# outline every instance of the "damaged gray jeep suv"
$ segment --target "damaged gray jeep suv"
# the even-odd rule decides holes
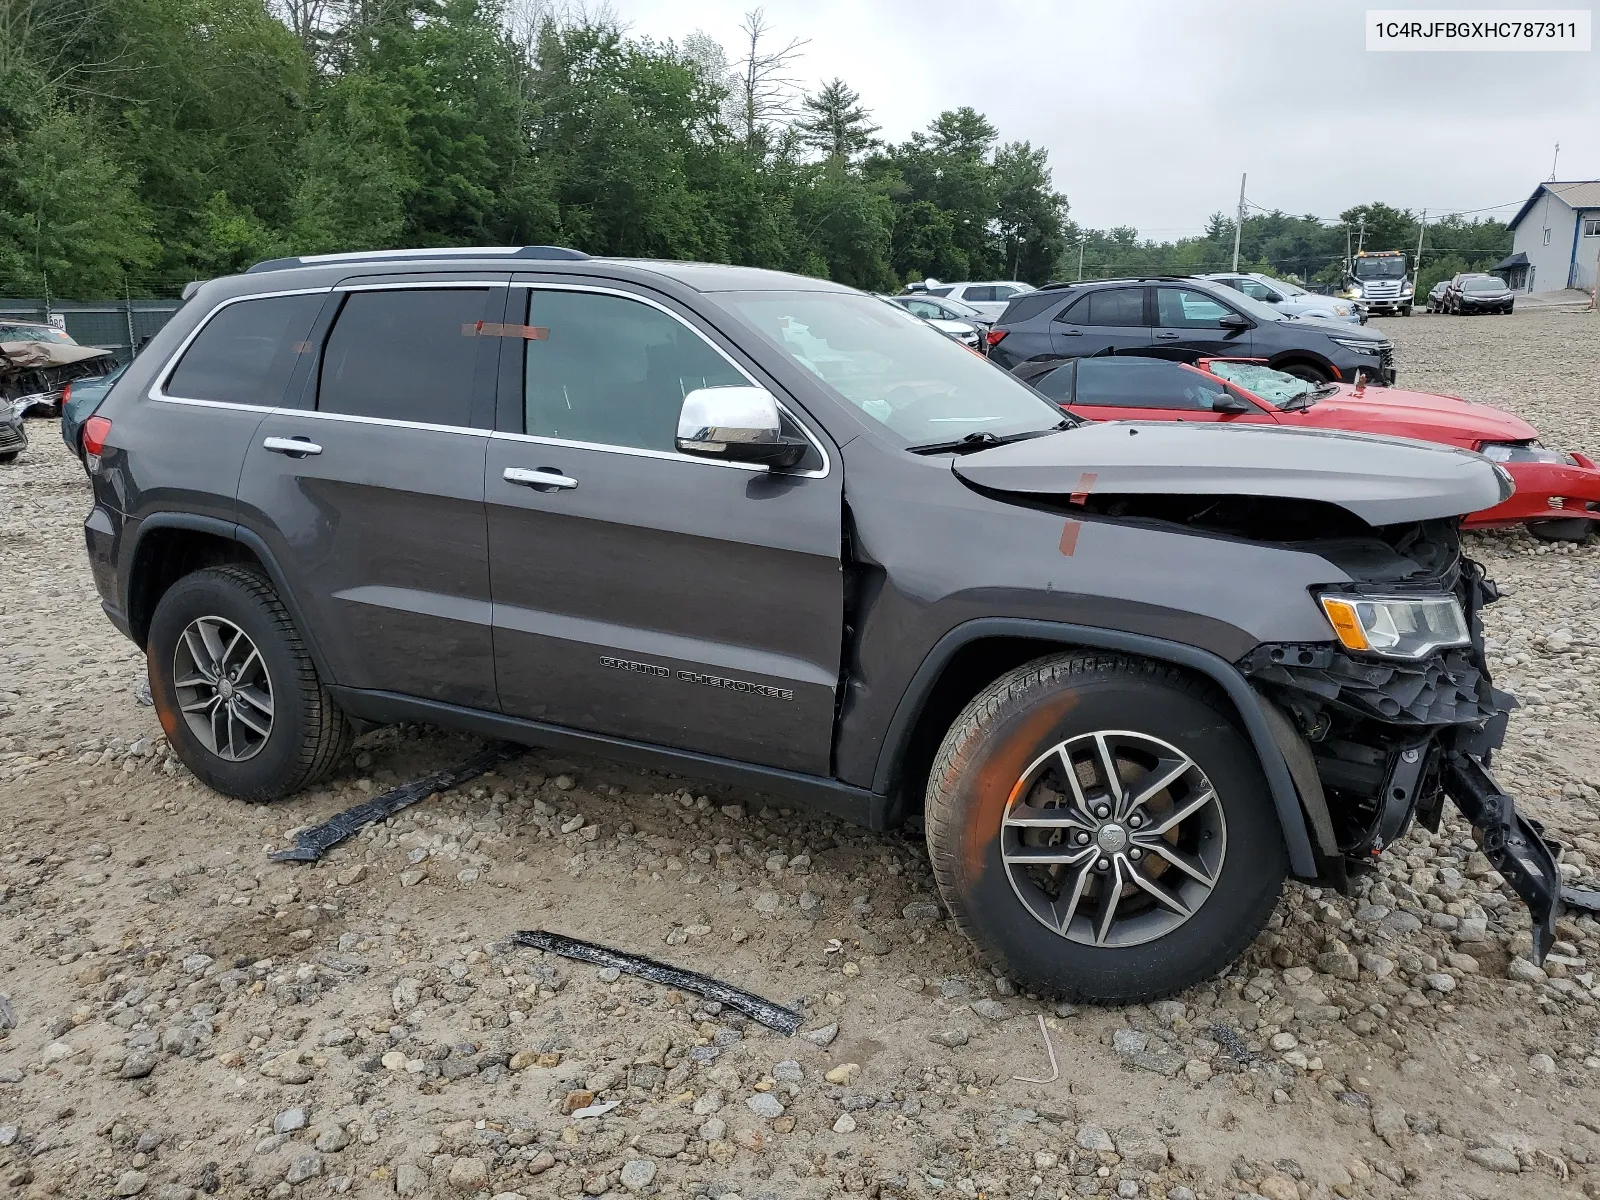
[[[1448,795],[1480,831],[1483,850],[1532,910],[1535,954],[1551,944],[1559,884],[1552,850],[1486,771],[1514,700],[1491,685],[1478,617],[1496,591],[1458,546],[1458,518],[1509,496],[1509,477],[1478,455],[1396,440],[1202,425],[1075,422],[1003,370],[867,295],[817,279],[718,265],[594,259],[555,247],[327,256],[275,261],[202,285],[114,386],[86,434],[94,497],[85,536],[106,614],[147,653],[151,693],[172,747],[202,781],[228,796],[267,801],[307,786],[334,766],[354,729],[417,720],[709,778],[790,797],[877,828],[920,817],[944,904],[995,964],[1032,986],[1099,1002],[1145,1001],[1202,980],[1230,963],[1262,928],[1288,875],[1335,888],[1418,821],[1436,829]]]

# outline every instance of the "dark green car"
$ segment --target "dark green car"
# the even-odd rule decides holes
[[[127,368],[124,363],[105,375],[75,381],[67,386],[63,393],[61,408],[61,431],[64,442],[81,459],[83,452],[81,437],[83,425],[95,412],[111,387]]]

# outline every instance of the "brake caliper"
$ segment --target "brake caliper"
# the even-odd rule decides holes
[[[1544,838],[1541,824],[1518,813],[1511,797],[1503,792],[1488,770],[1476,759],[1457,749],[1446,754],[1444,765],[1445,789],[1480,835],[1482,852],[1529,907],[1532,920],[1533,960],[1541,965],[1555,940],[1555,923],[1560,911],[1560,878],[1553,845]]]

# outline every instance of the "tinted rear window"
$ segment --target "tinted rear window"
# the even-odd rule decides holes
[[[1062,318],[1070,324],[1105,327],[1144,327],[1144,290],[1140,288],[1120,288],[1096,291],[1080,300]]]
[[[1197,372],[1175,363],[1139,357],[1086,358],[1079,362],[1076,402],[1080,405],[1142,408],[1211,410],[1217,397],[1225,393],[1225,388]]]
[[[326,297],[321,293],[240,300],[221,309],[207,322],[185,352],[163,390],[170,396],[273,407],[282,402],[284,389],[317,314]]]
[[[479,339],[472,335],[484,312],[486,288],[387,289],[350,294],[325,345],[317,406],[324,412],[463,427],[470,425],[470,403]]]

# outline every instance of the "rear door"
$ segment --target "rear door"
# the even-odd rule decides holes
[[[1257,424],[1276,424],[1275,417],[1252,403],[1252,412],[1235,414],[1214,411],[1215,400],[1228,392],[1222,383],[1184,365],[1157,359],[1136,357],[1080,359],[1070,382],[1069,412],[1095,420],[1165,420]],[[1067,395],[1068,381],[1054,381],[1061,369],[1047,377],[1043,390],[1054,398]]]
[[[794,470],[782,474],[680,455],[673,442],[684,394],[696,388],[764,383],[730,346],[688,313],[645,291],[569,285],[512,290],[517,337],[503,339],[499,428],[490,443],[486,471],[496,670],[503,711],[542,722],[818,775],[830,774],[832,727],[843,640],[842,493],[840,473],[813,437],[813,453]],[[806,432],[791,416],[791,432]]]
[[[1248,356],[1251,352],[1251,329],[1228,328],[1221,322],[1241,315],[1212,294],[1195,289],[1164,285],[1155,288],[1156,326],[1153,339],[1158,346],[1170,344],[1214,356]]]
[[[239,486],[240,520],[262,534],[276,558],[339,684],[489,709],[495,707],[483,468],[492,410],[498,340],[477,335],[502,315],[506,285],[493,281],[358,285],[335,291],[312,339],[320,353],[299,396],[300,407],[274,411],[255,432]]]
[[[1054,352],[1063,356],[1087,356],[1107,351],[1118,352],[1149,346],[1154,338],[1148,314],[1147,287],[1132,286],[1096,290],[1078,299],[1055,318],[1051,325],[1051,341]]]

